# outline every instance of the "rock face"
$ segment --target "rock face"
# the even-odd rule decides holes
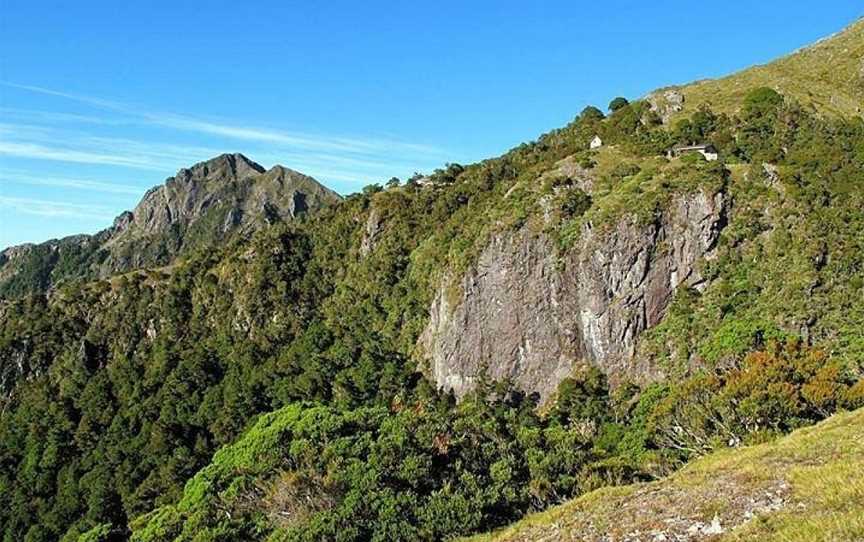
[[[244,180],[264,173],[264,168],[239,154],[228,155],[226,154],[181,170],[173,177],[169,178],[164,185],[150,189],[131,213],[127,212],[114,221],[115,240],[121,234],[133,231],[137,234],[152,234],[162,232],[172,223],[192,222],[204,214],[208,208],[236,190],[237,184]]]
[[[533,238],[526,230],[512,235],[497,237],[485,248],[475,267],[460,280],[461,296],[455,300],[448,288],[442,287],[432,303],[429,322],[420,339],[423,348],[431,361],[431,375],[439,387],[454,391],[458,397],[473,388],[478,377],[485,372],[495,381],[511,377],[524,389],[549,393],[544,383],[551,380],[559,381],[570,373],[578,349],[575,306],[569,304],[573,299],[564,290],[564,277],[556,269],[556,254],[550,240],[542,236]]]
[[[673,89],[668,89],[661,91],[657,91],[647,96],[647,99],[650,105],[651,110],[657,113],[661,118],[663,123],[667,123],[674,114],[683,110],[685,97],[679,90]]]
[[[12,297],[25,293],[49,289],[59,280],[71,278],[97,278],[137,268],[167,264],[187,250],[224,241],[229,234],[244,233],[277,222],[289,220],[340,200],[340,196],[310,177],[281,166],[275,166],[268,170],[240,154],[225,154],[181,170],[162,185],[148,191],[133,211],[120,213],[111,227],[92,236],[77,236],[35,245],[13,247],[0,253],[0,297]],[[54,271],[62,266],[62,276]]]
[[[253,225],[262,220],[270,222],[292,218],[330,202],[338,200],[339,196],[310,177],[278,165],[268,171],[240,154],[222,156],[180,170],[175,177],[169,178],[164,185],[150,189],[131,213],[125,213],[115,220],[113,241],[118,241],[129,235],[147,235],[160,234],[173,224],[188,226],[217,209],[223,210],[226,218],[222,225],[222,230]]]
[[[614,381],[621,376],[649,380],[659,377],[656,369],[635,361],[634,355],[640,334],[660,321],[676,288],[683,286],[701,288],[704,284],[699,269],[699,262],[710,257],[725,220],[725,194],[698,192],[677,198],[659,220],[645,225],[626,217],[608,230],[584,226],[579,242],[567,254],[559,255],[551,240],[542,234],[533,235],[525,229],[495,237],[482,253],[476,265],[461,278],[456,289],[442,285],[431,306],[429,322],[420,339],[420,345],[430,363],[429,370],[437,385],[460,396],[472,389],[484,371],[494,380],[510,378],[525,391],[539,393],[542,399],[549,398],[561,380],[580,364],[595,364]]]
[[[377,208],[373,208],[370,212],[364,229],[364,234],[360,248],[360,252],[362,256],[366,256],[374,249],[378,237],[382,229],[382,219],[381,214]]]

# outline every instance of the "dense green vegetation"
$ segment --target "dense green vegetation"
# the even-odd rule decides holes
[[[133,539],[140,540],[387,540],[438,539],[488,529],[596,487],[666,474],[687,459],[723,445],[762,440],[862,403],[864,391],[858,380],[864,358],[864,236],[864,120],[825,120],[764,89],[747,96],[740,115],[732,117],[703,109],[669,128],[643,102],[617,103],[608,117],[592,107],[567,126],[497,158],[469,166],[449,165],[424,179],[371,187],[301,223],[273,227],[219,249],[201,250],[167,268],[135,272],[96,282],[70,282],[49,296],[27,296],[3,303],[0,336],[4,392],[0,405],[0,519],[4,541]],[[646,336],[640,353],[663,365],[678,385],[610,386],[598,371],[579,373],[562,383],[555,404],[542,407],[505,383],[487,383],[460,405],[427,385],[414,351],[436,285],[467,268],[495,231],[525,227],[545,228],[568,250],[583,221],[609,226],[626,214],[651,221],[674,195],[705,187],[726,192],[733,202],[714,259],[706,263],[707,289],[680,291],[663,322]],[[706,162],[696,155],[670,160],[662,155],[671,144],[710,140],[722,151],[722,161]],[[569,156],[597,181],[590,195],[567,176],[543,177]],[[588,151],[588,141],[599,133],[604,148]],[[542,218],[551,200],[551,218]]]
[[[35,292],[47,290],[53,282],[63,279],[75,279],[84,276],[89,265],[98,264],[103,255],[98,253],[97,246],[98,237],[78,236],[32,246],[24,249],[28,255],[10,263],[8,257],[0,256],[0,267],[9,266],[2,272],[9,275],[9,279],[0,281],[0,298],[18,297]]]
[[[504,384],[481,386],[479,392],[458,405],[421,387],[415,394],[395,396],[391,406],[348,410],[295,403],[262,418],[236,442],[218,451],[212,463],[189,482],[178,504],[165,506],[133,523],[133,540],[148,542],[162,540],[440,540],[504,524],[531,510],[537,510],[598,487],[649,478],[694,455],[709,452],[726,441],[751,443],[823,418],[841,407],[864,406],[864,386],[856,385],[820,352],[802,350],[799,344],[791,343],[748,356],[739,368],[726,374],[694,376],[675,388],[652,387],[637,402],[628,389],[611,396],[602,376],[597,370],[563,382],[558,403],[547,416],[537,415],[535,404]]]

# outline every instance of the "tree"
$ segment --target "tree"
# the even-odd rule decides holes
[[[750,91],[745,98],[741,113],[741,117],[744,122],[741,128],[741,147],[747,158],[753,160],[758,156],[760,161],[776,161],[780,155],[780,145],[775,136],[780,110],[784,102],[783,96],[770,88],[762,87]]]
[[[558,386],[558,396],[554,412],[561,421],[566,423],[574,420],[591,420],[595,422],[602,422],[609,414],[609,389],[606,377],[600,370],[593,366],[584,370],[573,378],[565,378]]]
[[[576,188],[566,193],[561,205],[562,215],[567,218],[571,218],[576,216],[580,216],[586,212],[591,206],[591,200],[590,196],[580,189]]]
[[[598,121],[602,120],[606,117],[601,110],[596,107],[588,105],[590,106],[585,107],[580,114],[579,119],[582,121]]]
[[[610,102],[608,107],[609,111],[613,112],[613,113],[623,108],[628,105],[629,105],[629,101],[625,98],[620,96],[615,98]]]
[[[752,90],[745,96],[742,114],[745,120],[754,120],[758,118],[762,118],[775,112],[784,102],[783,96],[774,90],[768,87],[762,87]]]
[[[364,195],[370,195],[370,196],[383,190],[380,184],[371,184],[363,187],[362,191]]]

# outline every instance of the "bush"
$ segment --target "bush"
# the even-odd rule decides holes
[[[658,446],[676,449],[688,456],[706,453],[724,444],[737,445],[764,433],[772,434],[781,433],[825,418],[840,409],[858,404],[858,383],[822,351],[806,347],[797,338],[771,344],[768,349],[748,354],[737,368],[719,374],[702,374],[689,378],[672,390],[669,396],[658,404],[649,419],[653,439]]]
[[[601,110],[596,107],[592,106],[586,106],[582,111],[579,116],[579,120],[584,122],[599,121],[603,120],[605,116]]]
[[[751,91],[745,96],[742,111],[742,117],[747,121],[751,121],[759,118],[763,118],[776,112],[778,108],[782,105],[784,101],[783,96],[773,89],[766,87],[760,87]]]
[[[565,193],[561,206],[562,217],[567,219],[580,216],[586,212],[591,206],[591,197],[581,189],[573,188]]]
[[[616,97],[609,103],[608,107],[609,111],[613,112],[613,113],[621,109],[629,104],[629,102],[626,98],[622,97]]]

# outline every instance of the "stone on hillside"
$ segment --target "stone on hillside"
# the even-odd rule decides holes
[[[655,92],[649,95],[647,99],[650,105],[650,109],[660,116],[664,124],[668,122],[672,115],[683,110],[685,98],[683,94],[679,91],[674,89],[667,89],[669,90]]]

